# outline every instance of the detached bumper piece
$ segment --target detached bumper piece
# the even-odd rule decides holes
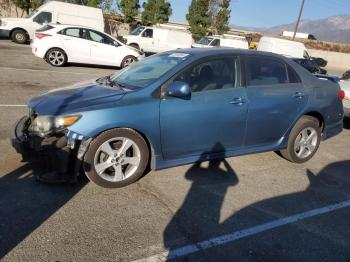
[[[42,137],[34,135],[30,135],[27,131],[30,124],[30,118],[24,117],[18,121],[14,129],[11,139],[12,146],[15,148],[18,153],[22,155],[22,161],[30,163],[32,165],[35,175],[40,175],[44,173],[57,172],[64,177],[68,181],[75,181],[82,167],[81,159],[76,158],[80,147],[81,141],[72,139],[72,136],[68,136],[65,134],[57,134],[46,137]],[[76,135],[74,137],[78,138]]]

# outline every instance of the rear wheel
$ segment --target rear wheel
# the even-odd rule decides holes
[[[28,40],[29,39],[27,34],[24,30],[20,29],[17,29],[12,32],[11,37],[12,41],[13,41],[19,44],[25,44]]]
[[[58,48],[53,48],[49,50],[46,55],[46,60],[49,64],[53,66],[58,67],[66,65],[67,61],[67,56],[63,50]]]
[[[84,160],[84,169],[87,176],[90,180],[102,187],[111,188],[123,187],[136,181],[144,174],[149,160],[149,152],[147,144],[140,134],[131,129],[113,129],[103,133],[94,139],[87,152]]]
[[[124,68],[137,61],[137,58],[133,56],[126,56],[123,60],[121,64],[121,67]]]
[[[288,160],[295,163],[303,163],[307,161],[312,158],[318,149],[321,139],[321,130],[319,122],[316,118],[309,116],[303,116],[295,125],[290,133],[288,141],[288,145],[286,149],[280,151],[281,155]]]

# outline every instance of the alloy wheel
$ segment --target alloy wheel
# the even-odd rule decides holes
[[[49,62],[54,65],[57,66],[59,66],[63,64],[65,60],[65,56],[64,55],[61,51],[56,50],[51,52],[50,53],[48,57]]]
[[[312,154],[313,154],[317,146],[318,140],[318,134],[316,130],[312,127],[308,127],[301,130],[301,131],[298,135],[295,141],[294,146],[294,151],[297,157],[301,159],[304,159],[308,157]]]
[[[128,138],[122,137],[118,137],[107,140],[103,143],[97,150],[94,157],[94,167],[97,174],[103,179],[112,182],[119,182],[124,180],[128,178],[134,174],[138,168],[140,164],[141,160],[141,153],[139,148],[136,143],[132,140]]]
[[[128,66],[134,62],[135,62],[135,59],[131,57],[130,57],[126,59],[125,59],[123,64],[123,68],[127,67]]]

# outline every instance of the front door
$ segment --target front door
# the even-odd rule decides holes
[[[191,156],[198,156],[209,153],[226,151],[236,149],[242,146],[245,130],[247,108],[245,87],[241,87],[240,69],[240,62],[238,57],[217,57],[193,65],[174,77],[172,81],[180,81],[188,83],[192,92],[191,97],[187,99],[165,96],[162,98],[160,106],[160,118],[162,151],[165,159],[170,159],[183,158]]]
[[[261,146],[266,146],[277,145],[296,120],[307,105],[309,95],[303,86],[300,79],[294,70],[280,59],[261,56],[250,56],[245,59],[246,68],[247,94],[247,98],[249,102],[249,111],[247,119],[247,131],[245,145],[246,147]]]
[[[90,63],[95,64],[115,66],[120,66],[120,56],[121,56],[120,52],[120,48],[119,48],[114,44],[114,40],[111,38],[97,31],[93,30],[89,30],[89,35],[91,50]]]
[[[140,41],[140,46],[143,51],[148,52],[153,52],[155,51],[155,47],[154,34],[153,35],[154,30],[150,28],[146,28],[141,34]]]

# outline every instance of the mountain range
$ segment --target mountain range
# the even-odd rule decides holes
[[[350,13],[345,15],[340,15],[329,17],[325,19],[313,20],[301,20],[298,32],[313,34],[318,40],[332,42],[342,43],[346,44],[350,44]],[[294,31],[295,23],[286,24],[267,28],[265,27],[245,27],[233,25],[231,26],[234,28],[250,31],[265,33],[274,35],[278,35],[282,33],[282,31]]]

